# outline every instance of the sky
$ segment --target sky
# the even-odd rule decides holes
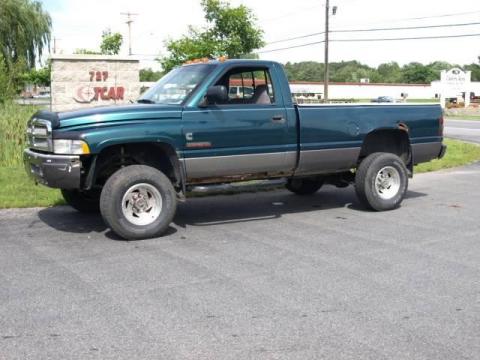
[[[330,33],[330,62],[356,60],[371,66],[377,66],[381,63],[395,61],[402,65],[413,61],[427,63],[438,60],[459,64],[478,63],[480,54],[480,0],[459,0],[455,1],[437,0],[330,0],[330,6],[337,6],[337,14],[330,17],[330,30],[368,29],[474,23],[478,25],[456,27],[387,31]],[[188,26],[202,27],[206,25],[199,0],[80,0],[43,0],[43,5],[53,18],[53,34],[60,52],[71,53],[78,48],[98,49],[102,31],[108,28],[125,36],[121,54],[128,55],[128,30],[123,13],[128,12],[135,13],[132,29],[132,50],[136,57],[140,58],[142,67],[159,68],[154,58],[165,53],[164,42],[170,38],[178,38],[188,30]],[[325,24],[325,0],[229,0],[233,6],[243,4],[252,9],[257,18],[257,23],[264,31],[264,39],[267,43],[324,31]],[[259,50],[260,58],[282,62],[316,61],[324,62],[324,44],[320,44],[269,52],[277,49],[321,41],[324,34],[301,39],[270,44]],[[473,37],[461,38],[372,42],[338,42],[334,40],[464,35],[464,34],[479,34]]]

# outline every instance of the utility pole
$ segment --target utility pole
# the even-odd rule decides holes
[[[132,53],[132,49],[131,32],[131,25],[133,22],[132,16],[135,16],[139,14],[133,13],[128,12],[124,13],[122,11],[121,15],[125,15],[127,16],[127,20],[126,23],[128,26],[128,34],[129,50],[129,54],[131,57]]]
[[[329,0],[326,0],[325,7],[325,40],[324,47],[325,51],[324,56],[324,103],[328,103],[328,93],[329,71]]]
[[[324,103],[328,102],[329,97],[328,93],[329,73],[329,21],[330,11],[329,0],[326,0],[325,7],[325,48],[324,71]],[[332,15],[336,15],[337,10],[337,6],[333,6],[332,11]]]

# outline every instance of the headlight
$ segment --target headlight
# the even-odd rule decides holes
[[[89,154],[90,150],[88,145],[85,141],[79,140],[75,140],[53,139],[53,147],[54,153],[58,154],[77,155],[82,155]]]

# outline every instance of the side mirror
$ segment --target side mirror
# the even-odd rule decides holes
[[[226,103],[228,100],[228,95],[226,87],[222,85],[216,85],[208,88],[207,91],[205,98],[206,98],[206,104],[204,105],[209,105]]]

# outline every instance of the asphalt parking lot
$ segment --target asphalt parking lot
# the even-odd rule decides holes
[[[382,213],[366,212],[358,205],[352,189],[324,188],[315,196],[303,198],[281,191],[194,199],[182,205],[168,235],[158,239],[130,242],[120,241],[105,228],[99,217],[78,214],[67,207],[0,211],[0,359],[376,359],[480,359],[480,191],[480,164],[455,170],[416,176],[411,183],[408,198],[399,210]]]

